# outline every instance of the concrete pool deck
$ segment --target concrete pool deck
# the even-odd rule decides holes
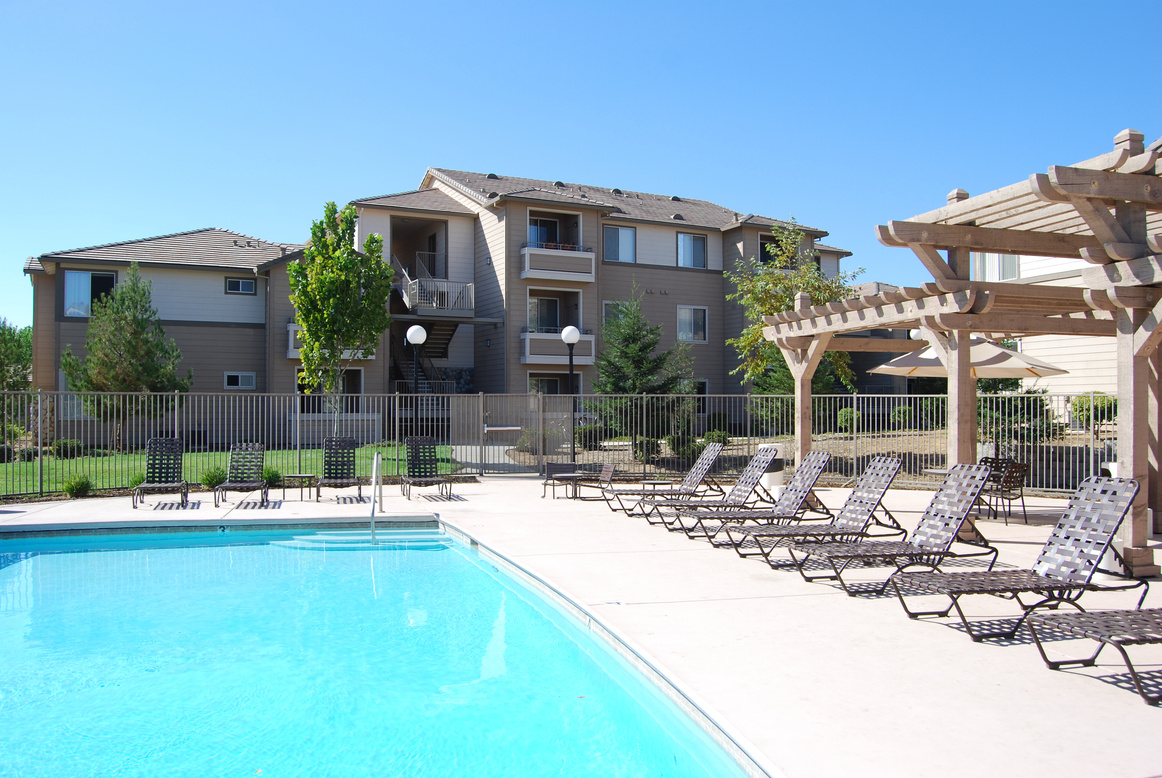
[[[1115,651],[1104,652],[1096,668],[1049,672],[1025,635],[1006,642],[971,643],[953,619],[910,621],[893,597],[848,597],[831,583],[806,583],[793,571],[779,570],[610,510],[601,502],[541,499],[540,479],[530,476],[497,476],[454,486],[455,498],[435,500],[434,490],[419,490],[409,503],[394,486],[384,488],[386,516],[419,517],[433,513],[553,585],[626,639],[777,774],[800,776],[1157,776],[1162,773],[1162,749],[1157,742],[1162,710],[1145,705],[1127,683],[1127,673]],[[132,511],[128,497],[0,505],[0,533],[60,527],[222,525],[257,523],[289,524],[316,519],[368,519],[367,488],[360,503],[353,490],[325,490],[323,502],[299,501],[297,488],[265,509],[237,499],[217,510],[208,494],[191,494],[191,508],[180,509],[171,495],[149,496],[147,506]],[[999,549],[1002,566],[1030,566],[1059,513],[1064,501],[1029,497],[1030,525],[984,519],[978,525]],[[910,529],[929,500],[931,492],[893,490],[884,503]],[[965,602],[971,616],[1013,616],[1016,607],[995,598],[974,597]],[[1162,687],[1162,651],[1148,646],[1133,654],[1153,684]],[[1131,607],[1137,595],[1090,593],[1082,600],[1088,609]],[[1052,649],[1073,655],[1092,651],[1092,643],[1055,642]],[[821,490],[827,505],[839,506],[845,490]],[[1162,607],[1162,591],[1151,591],[1145,606]]]

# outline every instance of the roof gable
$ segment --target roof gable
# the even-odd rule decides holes
[[[261,264],[283,256],[300,247],[296,244],[273,243],[232,231],[215,228],[206,228],[190,231],[128,241],[42,254],[38,259],[40,263],[81,262],[116,264],[128,264],[132,262],[148,265],[254,270]]]

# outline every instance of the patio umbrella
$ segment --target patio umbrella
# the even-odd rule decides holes
[[[1031,378],[1066,374],[1067,371],[1040,360],[983,339],[973,338],[970,342],[970,359],[973,378]],[[903,355],[867,371],[871,373],[912,377],[947,377],[947,369],[940,361],[931,346]]]

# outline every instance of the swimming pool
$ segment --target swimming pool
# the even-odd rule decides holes
[[[0,541],[0,723],[0,775],[219,775],[728,776],[745,774],[731,758],[651,685],[548,601],[510,578],[467,546],[435,533],[381,534],[376,548],[343,534],[269,531]]]

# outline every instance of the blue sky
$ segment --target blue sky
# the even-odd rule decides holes
[[[956,186],[976,194],[1107,151],[1116,132],[1132,126],[1153,140],[1162,134],[1162,106],[1154,72],[1128,30],[1156,31],[1162,19],[1160,2],[806,3],[387,3],[21,3],[0,0],[0,314],[20,325],[32,323],[31,288],[21,269],[27,255],[213,226],[276,241],[303,241],[324,203],[414,189],[428,165],[704,198],[740,211],[787,218],[831,232],[825,242],[854,251],[847,267],[865,267],[862,279],[912,285],[929,279],[911,252],[878,245],[873,226],[936,208]]]

